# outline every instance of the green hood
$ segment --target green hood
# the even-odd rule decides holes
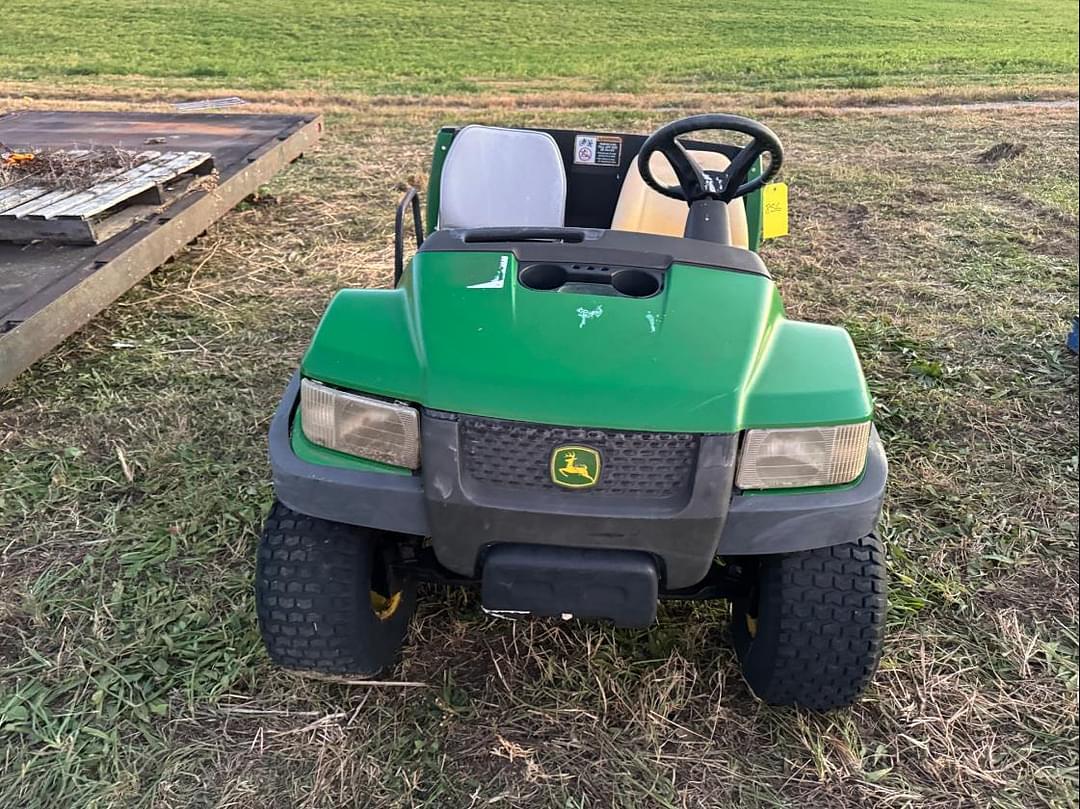
[[[559,425],[698,432],[732,432],[747,426],[780,426],[861,421],[870,416],[870,402],[850,339],[842,329],[786,321],[772,280],[758,275],[674,264],[667,273],[663,291],[646,299],[529,290],[518,283],[515,256],[493,252],[420,252],[397,290],[343,290],[332,302],[303,361],[302,374],[340,387],[418,403],[440,410]]]

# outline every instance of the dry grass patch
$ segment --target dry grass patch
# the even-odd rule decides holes
[[[321,151],[288,171],[2,393],[0,507],[0,734],[4,741],[0,802],[10,806],[761,807],[1075,807],[1077,803],[1077,365],[1062,343],[1077,302],[1077,122],[1072,109],[843,116],[831,113],[769,115],[791,152],[784,171],[793,193],[793,235],[765,252],[793,316],[845,325],[856,339],[876,401],[893,474],[883,526],[893,579],[888,650],[867,699],[851,711],[817,717],[756,704],[739,678],[720,604],[664,604],[657,626],[644,631],[487,618],[470,593],[427,590],[396,679],[425,687],[365,686],[299,679],[269,666],[258,642],[251,593],[254,540],[271,495],[263,447],[270,414],[331,293],[343,285],[384,286],[390,281],[392,209],[403,181],[422,178],[435,127],[469,120],[650,130],[673,113],[567,108],[560,99],[550,107],[395,108],[334,113]],[[989,165],[978,158],[997,143],[1034,141],[1041,147]]]
[[[89,187],[97,181],[134,167],[138,162],[137,153],[115,148],[103,148],[90,151],[59,149],[30,149],[21,156],[29,159],[15,159],[0,163],[0,188],[17,185],[24,187],[32,186],[53,190],[75,190]]]

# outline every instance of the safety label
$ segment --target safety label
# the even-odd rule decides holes
[[[575,140],[574,163],[586,165],[609,166],[619,166],[621,153],[621,138],[613,136],[605,136],[578,134]]]

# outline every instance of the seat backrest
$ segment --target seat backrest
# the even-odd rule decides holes
[[[561,227],[564,223],[567,183],[563,162],[555,140],[547,133],[522,130],[470,125],[457,132],[446,155],[440,179],[439,228],[526,227]]]
[[[642,179],[635,162],[624,180],[610,229],[683,237],[689,207],[686,202],[667,197],[653,190]],[[748,248],[748,231],[745,208],[741,198],[728,203],[728,214],[733,246]],[[689,148],[688,152],[703,169],[718,171],[726,169],[730,162],[726,156],[718,152]],[[654,153],[650,161],[650,167],[657,181],[665,185],[676,185],[676,178],[668,161],[659,153]]]

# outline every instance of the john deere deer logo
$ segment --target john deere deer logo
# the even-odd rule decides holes
[[[587,488],[596,485],[599,479],[601,461],[599,452],[592,448],[580,446],[563,446],[555,449],[552,454],[550,469],[552,481],[557,485],[568,488]]]

